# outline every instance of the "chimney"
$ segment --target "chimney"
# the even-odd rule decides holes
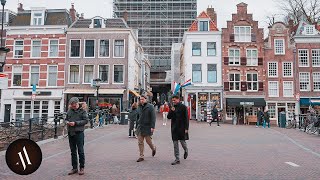
[[[291,29],[294,25],[294,20],[290,18],[288,22],[289,29],[290,27]]]
[[[211,7],[213,6],[207,8],[207,13],[208,15],[211,19],[211,21],[212,19],[217,27],[217,15],[215,11],[214,12],[214,8]]]
[[[126,23],[128,20],[128,13],[126,9],[123,13],[123,18],[125,21]]]
[[[24,4],[20,3],[19,2],[18,7],[17,9],[18,13],[24,11],[23,6],[23,5]]]
[[[75,22],[77,18],[76,13],[76,11],[74,7],[74,3],[71,3],[71,7],[70,10],[69,10],[72,21],[73,22]]]
[[[242,2],[243,3],[238,4],[237,7],[237,14],[246,15],[247,13],[247,7],[248,5],[247,4]]]

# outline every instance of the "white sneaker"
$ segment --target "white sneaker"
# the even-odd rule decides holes
[[[130,138],[133,136],[128,136]]]

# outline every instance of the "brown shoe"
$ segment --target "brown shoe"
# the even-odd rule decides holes
[[[72,175],[78,173],[78,169],[72,169],[68,174],[68,175]]]
[[[156,147],[154,147],[154,151],[153,149],[152,153],[153,158],[156,154]]]
[[[139,162],[144,161],[144,158],[140,158],[135,162]]]
[[[84,168],[80,168],[79,175],[84,175]]]

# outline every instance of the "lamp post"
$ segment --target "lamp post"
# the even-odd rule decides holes
[[[96,98],[97,96],[96,101],[96,108],[98,111],[99,107],[99,103],[98,105],[99,101],[99,91],[101,79],[97,78],[98,79],[93,79],[94,84],[96,88],[96,94],[97,92],[96,96],[97,94]]]
[[[3,47],[3,37],[4,21],[4,7],[6,3],[6,0],[1,0],[2,9],[2,13],[1,30],[1,34],[0,51],[0,65],[1,67],[0,72],[3,72],[3,67],[5,64],[6,57],[7,53],[11,50],[9,48]]]

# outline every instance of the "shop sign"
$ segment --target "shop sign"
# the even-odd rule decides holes
[[[199,96],[199,101],[208,101],[208,93],[200,93],[198,94]]]
[[[254,104],[254,102],[240,102],[240,105],[249,105],[253,106]]]

